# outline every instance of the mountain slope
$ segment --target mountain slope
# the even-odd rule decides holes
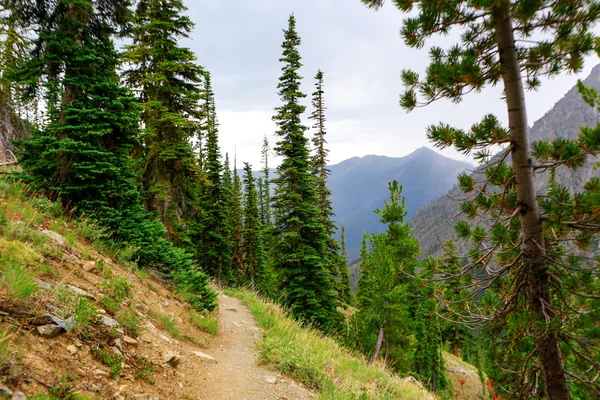
[[[444,241],[449,240],[455,240],[454,227],[457,221],[463,218],[459,213],[460,201],[454,200],[462,198],[462,194],[455,186],[447,194],[434,199],[431,203],[419,210],[411,221],[411,225],[425,255],[434,254],[439,252]],[[577,88],[573,86],[562,99],[530,128],[531,141],[546,140],[553,140],[560,137],[573,139],[577,137],[580,127],[585,126],[592,127],[600,122],[600,114],[583,102]],[[580,190],[583,184],[593,175],[599,175],[592,167],[599,160],[590,158],[584,167],[574,171],[563,168],[557,169],[557,182],[571,190]],[[600,65],[595,67],[584,81],[585,85],[593,88],[600,89]],[[546,188],[547,174],[538,176],[538,191],[543,192]]]
[[[363,232],[372,233],[380,233],[386,229],[379,221],[379,216],[373,211],[384,207],[384,201],[389,198],[388,183],[395,179],[402,185],[407,209],[407,218],[414,216],[419,208],[438,196],[448,191],[454,184],[459,173],[473,166],[468,163],[447,158],[425,147],[423,147],[403,158],[396,158],[372,155],[352,158],[330,167],[329,187],[332,192],[332,202],[335,215],[334,219],[338,227],[345,226],[349,260],[357,257]]]

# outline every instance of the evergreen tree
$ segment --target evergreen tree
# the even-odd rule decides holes
[[[202,94],[203,69],[195,63],[195,57],[192,51],[177,45],[178,38],[187,38],[194,27],[190,19],[182,14],[186,9],[181,0],[140,0],[137,5],[133,27],[133,44],[126,46],[124,58],[130,67],[123,76],[131,88],[138,89],[138,100],[143,107],[142,120],[144,131],[142,138],[144,153],[142,180],[147,199],[146,208],[155,212],[173,237],[173,220],[182,219],[186,206],[186,191],[189,186],[197,184],[200,173],[193,150],[191,141],[196,135],[201,112],[198,104]]]
[[[262,228],[258,204],[258,195],[256,189],[256,185],[251,166],[248,162],[244,162],[244,186],[245,190],[244,203],[244,219],[243,242],[243,251],[245,263],[250,281],[251,288],[255,291],[265,261],[262,234]]]
[[[160,221],[152,220],[143,210],[129,155],[137,143],[139,111],[134,98],[127,89],[121,87],[117,74],[118,58],[111,37],[126,21],[128,2],[113,2],[108,8],[98,7],[93,2],[66,1],[56,4],[39,1],[30,14],[36,19],[28,21],[39,27],[39,35],[30,59],[19,65],[17,77],[28,93],[43,92],[47,109],[47,122],[34,132],[31,140],[22,143],[21,162],[24,172],[21,178],[52,197],[60,199],[68,211],[94,218],[107,228],[117,248],[127,245],[137,247],[136,260],[141,266],[156,266],[172,274],[185,291],[190,292],[190,300],[197,309],[214,308],[215,294],[209,289],[206,275],[195,269],[189,256],[179,249],[174,249],[164,238],[165,231]]]
[[[403,275],[414,271],[415,259],[419,252],[418,243],[411,235],[411,230],[404,221],[406,210],[397,181],[389,183],[390,202],[386,202],[385,210],[375,210],[381,217],[381,222],[388,225],[387,233],[369,236],[372,248],[368,251],[365,236],[361,248],[361,269],[356,296],[357,313],[354,315],[358,346],[364,353],[371,354],[369,364],[373,363],[378,359],[382,344],[386,344],[384,361],[390,358],[397,361],[394,365],[401,369],[411,364],[410,360],[411,356],[408,346],[408,337],[411,333],[411,310],[412,304],[411,293],[414,289]]]
[[[262,154],[263,172],[263,176],[262,176],[258,186],[259,190],[260,206],[261,219],[263,227],[270,227],[272,223],[270,182],[269,157],[270,147],[266,136],[265,135],[263,142],[261,153]]]
[[[273,118],[277,125],[277,135],[279,139],[275,151],[282,159],[275,182],[277,186],[273,199],[275,214],[275,226],[277,237],[274,249],[274,266],[281,276],[284,301],[289,306],[294,317],[306,323],[312,323],[326,331],[336,331],[340,328],[341,314],[336,310],[337,297],[333,287],[332,278],[326,264],[327,257],[326,248],[327,233],[321,221],[314,179],[312,173],[307,139],[305,135],[306,128],[301,122],[301,116],[306,108],[298,102],[306,96],[300,91],[301,78],[298,74],[298,70],[301,66],[301,58],[298,52],[300,39],[296,31],[296,22],[293,14],[289,19],[289,27],[284,32],[283,55],[280,60],[283,65],[278,87],[282,105],[276,108],[276,114]]]
[[[22,10],[22,0],[7,0],[0,7],[0,163],[15,161],[17,150],[11,141],[25,139],[28,133],[29,128],[20,114],[24,111],[19,102],[18,89],[10,76],[10,69],[25,59],[30,47],[30,40],[24,29],[26,25],[19,14]]]
[[[597,216],[590,212],[599,183],[593,178],[579,195],[562,188],[558,188],[542,199],[536,195],[535,174],[550,167],[576,168],[581,165],[588,154],[597,154],[597,131],[585,128],[577,141],[561,139],[530,145],[524,87],[535,88],[540,85],[540,77],[578,71],[582,68],[585,55],[599,50],[598,36],[591,26],[600,18],[600,1],[567,2],[561,1],[463,1],[445,2],[396,0],[395,4],[404,12],[411,12],[401,31],[407,46],[424,48],[425,40],[438,33],[448,33],[454,26],[463,32],[458,43],[447,50],[434,46],[430,51],[431,62],[423,80],[415,72],[405,71],[401,74],[408,90],[401,96],[401,105],[408,110],[445,97],[459,103],[464,94],[478,92],[488,85],[503,84],[509,128],[503,128],[495,116],[488,115],[468,132],[442,124],[428,128],[428,137],[440,148],[452,146],[465,153],[475,152],[476,158],[489,163],[482,168],[483,180],[464,174],[459,177],[460,188],[470,196],[462,208],[470,219],[482,214],[495,222],[491,229],[480,227],[473,229],[465,220],[456,226],[460,237],[473,239],[477,247],[471,254],[471,262],[464,270],[467,274],[474,268],[489,272],[471,287],[470,302],[485,289],[497,286],[496,301],[489,302],[487,309],[478,308],[470,316],[498,327],[500,336],[512,331],[512,348],[520,348],[522,356],[504,386],[508,391],[521,397],[540,396],[542,391],[551,400],[571,399],[571,387],[586,386],[590,396],[598,397],[598,343],[584,351],[581,344],[593,339],[577,327],[588,318],[595,279],[590,277],[589,268],[581,268],[565,248],[564,241],[569,239],[584,249],[591,244]],[[496,158],[489,160],[493,146],[506,146]],[[384,0],[362,0],[371,7],[379,7]],[[573,303],[586,306],[574,310]]]
[[[345,232],[344,225],[341,229],[340,246],[339,269],[340,275],[339,290],[340,299],[348,305],[352,304],[352,296],[349,273],[346,249]]]
[[[218,141],[218,124],[213,94],[211,84],[210,74],[206,73],[205,80],[203,109],[205,117],[205,122],[203,128],[206,140],[204,153],[206,158],[205,165],[205,172],[207,181],[202,194],[202,207],[204,215],[202,222],[203,229],[197,251],[199,261],[202,268],[222,285],[230,271],[231,261],[231,238],[230,225],[228,221],[229,201],[231,194],[231,189],[227,194],[227,189],[231,187],[231,178],[229,168],[225,169],[226,177],[222,177],[224,169],[221,163],[221,156]],[[224,188],[223,183],[229,186]]]
[[[244,258],[245,250],[243,244],[243,235],[245,231],[243,224],[244,209],[242,205],[242,182],[237,170],[237,162],[234,161],[232,189],[231,204],[229,213],[230,221],[230,225],[232,229],[232,241],[233,245],[232,252],[232,268],[238,284],[243,284],[247,281],[249,272]]]

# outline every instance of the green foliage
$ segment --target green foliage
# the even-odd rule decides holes
[[[48,395],[42,394],[44,393],[39,393],[33,396],[32,400],[89,400],[89,397],[83,396],[76,392],[75,381],[76,379],[74,375],[68,374],[60,379],[58,384],[49,388],[48,389]]]
[[[327,232],[323,225],[318,203],[314,177],[311,168],[308,147],[308,140],[304,134],[307,128],[301,123],[301,116],[306,108],[297,101],[306,96],[300,91],[301,78],[297,72],[302,64],[298,49],[300,39],[295,29],[296,22],[293,14],[289,19],[288,29],[284,31],[283,55],[280,60],[283,64],[282,71],[278,86],[281,105],[276,108],[276,114],[273,118],[277,126],[278,142],[274,150],[283,159],[277,170],[278,176],[274,181],[277,185],[273,199],[275,218],[276,241],[273,250],[274,266],[281,278],[281,287],[283,291],[283,301],[290,307],[292,315],[305,323],[314,324],[326,331],[334,332],[340,329],[341,316],[336,308],[338,300],[337,295],[333,288],[333,279],[328,268],[326,249]]]
[[[131,88],[143,88],[138,93],[138,100],[143,108],[142,119],[145,129],[141,137],[144,149],[144,168],[142,172],[142,181],[146,194],[147,208],[154,210],[169,232],[170,237],[174,236],[173,226],[177,225],[175,212],[186,208],[188,187],[197,183],[201,173],[191,145],[199,130],[199,120],[204,116],[198,104],[202,97],[203,69],[195,63],[195,56],[191,50],[178,46],[177,39],[189,37],[193,27],[191,20],[181,14],[187,9],[181,0],[143,0],[138,2],[133,25],[133,44],[126,46],[124,59],[131,66],[123,75]]]
[[[213,336],[217,335],[219,331],[219,322],[218,318],[214,315],[210,313],[199,313],[193,312],[188,315],[193,324],[197,326],[201,330]]]
[[[124,358],[118,354],[115,353],[111,350],[106,350],[101,348],[97,348],[92,350],[92,354],[97,360],[101,362],[105,365],[110,369],[109,373],[112,378],[117,378],[120,374],[123,368]]]
[[[152,375],[156,369],[149,360],[142,356],[136,355],[132,366],[134,370],[134,378],[143,380],[150,384],[154,385],[155,381],[152,379]]]
[[[98,315],[98,311],[88,299],[82,297],[78,297],[75,301],[74,307],[74,314],[76,325],[76,329],[77,333],[82,333],[85,328],[92,324],[96,322]]]
[[[117,317],[118,321],[125,331],[128,336],[134,337],[138,337],[141,332],[143,328],[141,321],[135,311],[130,308],[126,308],[126,309],[119,313]]]
[[[101,284],[105,292],[113,299],[117,302],[121,302],[131,297],[132,293],[131,290],[131,286],[128,280],[124,276],[120,275],[116,275],[108,281]]]
[[[252,168],[250,164],[246,162],[244,165],[244,190],[245,188],[244,201],[243,251],[244,267],[250,280],[250,285],[253,290],[258,289],[262,290],[267,288],[266,284],[272,283],[270,282],[262,282],[260,278],[264,277],[263,270],[267,261],[266,260],[263,235],[264,230],[261,221],[255,179],[253,175]]]

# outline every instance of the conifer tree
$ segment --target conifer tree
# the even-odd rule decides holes
[[[223,168],[218,140],[218,124],[213,93],[211,83],[210,74],[206,73],[205,78],[203,111],[205,116],[204,129],[206,140],[204,153],[206,158],[205,169],[207,182],[202,192],[202,208],[204,215],[202,222],[203,229],[197,252],[201,267],[221,284],[230,277],[231,255],[231,228],[228,220],[229,202],[231,194],[231,178],[229,167]]]
[[[24,29],[27,24],[18,16],[22,9],[22,0],[7,0],[0,7],[0,162],[15,162],[17,150],[11,141],[25,139],[29,130],[21,115],[24,110],[19,105],[19,98],[16,85],[10,77],[10,69],[15,67],[19,63],[23,61],[30,47],[30,40]]]
[[[129,2],[107,2],[100,5],[92,2],[66,1],[57,3],[41,1],[31,5],[30,23],[39,27],[39,35],[29,59],[20,64],[16,76],[24,87],[24,94],[34,95],[39,92],[43,94],[47,109],[47,121],[35,130],[30,140],[22,143],[21,162],[24,172],[20,177],[53,198],[59,198],[69,212],[97,219],[108,231],[117,248],[127,245],[137,248],[134,259],[142,266],[155,266],[171,274],[186,292],[190,293],[190,300],[197,309],[214,308],[215,293],[209,289],[206,275],[195,269],[189,255],[179,249],[175,249],[165,240],[163,224],[144,213],[129,155],[137,143],[139,111],[134,98],[126,88],[121,87],[117,74],[118,58],[111,36],[127,22]]]
[[[580,347],[589,333],[576,328],[588,317],[587,306],[574,313],[573,303],[589,303],[594,284],[565,251],[563,240],[573,240],[583,249],[591,244],[596,216],[588,207],[593,203],[591,193],[597,190],[598,182],[592,179],[581,194],[575,195],[561,187],[541,200],[536,193],[535,175],[545,168],[558,167],[575,168],[581,165],[587,154],[596,154],[596,132],[592,129],[584,129],[577,141],[558,139],[552,143],[542,142],[532,145],[529,137],[524,87],[535,88],[540,85],[540,77],[581,70],[586,55],[599,50],[598,37],[592,27],[600,16],[600,1],[456,1],[452,2],[395,0],[395,4],[404,12],[412,12],[401,29],[406,45],[422,49],[427,38],[439,33],[448,33],[454,27],[463,32],[457,44],[447,50],[434,46],[430,51],[431,62],[423,79],[414,71],[403,71],[402,77],[407,89],[401,97],[401,105],[409,110],[445,97],[458,103],[465,94],[479,91],[489,85],[503,84],[509,128],[504,128],[494,115],[489,115],[467,131],[440,124],[428,128],[428,137],[440,148],[452,146],[465,153],[474,152],[477,159],[488,163],[481,169],[484,183],[479,185],[476,178],[465,174],[459,177],[459,186],[469,197],[462,207],[469,219],[482,214],[496,222],[491,229],[480,227],[473,229],[465,220],[456,226],[460,237],[473,239],[477,247],[471,254],[471,263],[463,270],[468,274],[475,268],[490,271],[471,290],[474,296],[481,294],[482,288],[500,287],[497,297],[482,314],[470,316],[503,328],[502,332],[513,332],[513,348],[527,349],[504,388],[521,397],[540,396],[541,392],[551,400],[567,400],[572,398],[570,388],[583,384],[595,398],[600,394],[596,377],[599,369],[597,345],[592,354]],[[489,159],[493,146],[506,146],[496,158]],[[384,0],[362,0],[371,7],[381,6]],[[590,203],[570,202],[574,199],[586,198]],[[498,264],[495,268],[489,264],[492,259]]]
[[[343,225],[341,229],[340,244],[339,271],[340,273],[340,291],[339,293],[341,301],[345,302],[347,304],[352,304],[352,296],[348,266],[347,255],[346,251],[345,230]]]
[[[288,29],[284,31],[283,55],[280,60],[283,64],[282,71],[278,86],[281,105],[275,109],[277,113],[273,118],[277,126],[278,141],[274,151],[283,159],[278,169],[278,176],[274,181],[277,185],[274,197],[275,225],[277,237],[274,249],[274,266],[280,275],[284,302],[289,306],[294,317],[306,323],[312,323],[326,331],[336,331],[340,328],[341,315],[336,309],[337,297],[333,287],[332,277],[326,266],[327,255],[326,250],[327,234],[321,220],[314,179],[312,173],[307,139],[305,135],[306,128],[301,122],[301,116],[306,108],[298,102],[306,96],[300,91],[300,78],[298,71],[302,64],[298,49],[300,38],[296,31],[296,22],[293,14],[289,19]]]
[[[237,162],[234,161],[231,203],[229,214],[232,233],[232,268],[238,284],[243,284],[247,281],[249,272],[244,257],[245,252],[243,244],[243,234],[245,230],[243,223],[244,210],[242,196],[242,182],[237,170]]]
[[[186,9],[181,0],[140,0],[137,4],[133,26],[132,44],[125,47],[124,59],[130,65],[123,75],[131,88],[136,89],[138,99],[143,108],[142,121],[144,128],[142,139],[144,153],[142,180],[146,198],[146,208],[155,212],[173,237],[173,221],[182,219],[186,204],[186,189],[198,183],[200,172],[192,147],[192,139],[196,136],[201,115],[199,104],[202,94],[203,69],[195,63],[195,56],[191,50],[178,46],[177,39],[188,38],[194,26],[189,18],[183,15]]]
[[[262,225],[266,228],[271,226],[272,222],[271,201],[271,195],[270,186],[271,182],[270,178],[269,157],[270,147],[266,136],[265,135],[263,142],[261,153],[263,166],[263,175],[258,186],[259,190],[260,208]]]
[[[245,265],[249,276],[251,289],[255,290],[265,262],[264,255],[262,232],[262,228],[258,204],[258,195],[251,165],[245,161],[244,166],[244,187],[245,191],[244,204],[243,250]]]
[[[411,305],[409,284],[403,274],[414,272],[415,259],[419,252],[418,241],[411,236],[411,230],[404,221],[406,210],[400,188],[397,181],[389,182],[390,202],[386,202],[385,210],[375,210],[381,217],[381,222],[388,225],[387,233],[370,236],[371,250],[367,249],[366,239],[363,235],[363,243],[361,247],[361,268],[356,297],[357,312],[354,316],[355,321],[354,325],[358,327],[357,338],[359,348],[365,353],[370,355],[369,364],[373,363],[378,359],[382,344],[386,342],[386,352],[385,359],[407,359],[402,343],[411,333],[410,311]]]

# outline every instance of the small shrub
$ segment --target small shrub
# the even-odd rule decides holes
[[[134,361],[133,366],[135,373],[134,378],[143,380],[151,384],[155,384],[155,382],[152,378],[152,375],[155,369],[149,360],[142,356],[136,356]]]
[[[119,249],[116,255],[116,257],[119,262],[120,263],[124,265],[129,265],[133,264],[135,265],[136,264],[131,262],[139,249],[140,248],[132,245],[125,245]]]
[[[102,296],[99,301],[100,305],[102,306],[104,310],[108,312],[109,314],[114,315],[120,310],[120,303],[111,298],[107,296]]]
[[[103,283],[102,285],[108,296],[109,296],[119,303],[131,297],[131,286],[126,278],[120,275],[116,275],[116,276],[107,282]]]
[[[143,329],[141,322],[134,310],[128,308],[119,314],[117,319],[125,331],[129,336],[135,337],[139,336],[139,334]]]
[[[35,209],[48,216],[57,217],[62,216],[63,212],[62,206],[59,201],[54,202],[45,197],[33,197],[30,201],[30,205]]]
[[[76,225],[76,229],[80,237],[88,242],[93,243],[108,238],[107,229],[99,226],[97,222],[90,219],[80,219]]]
[[[94,357],[105,365],[110,368],[110,376],[114,378],[118,377],[123,367],[124,358],[117,354],[111,354],[107,351],[103,349],[96,349],[92,351]]]
[[[89,400],[89,397],[81,395],[75,392],[76,388],[74,387],[75,379],[73,375],[69,374],[62,378],[61,377],[59,384],[56,385],[48,389],[48,396],[44,393],[38,393],[31,397],[32,400]]]

